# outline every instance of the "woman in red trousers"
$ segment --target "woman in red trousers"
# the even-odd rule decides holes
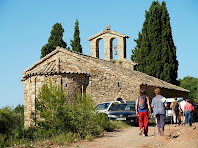
[[[145,136],[148,136],[148,114],[152,113],[151,112],[150,104],[149,99],[146,95],[146,91],[145,89],[141,89],[140,92],[140,96],[137,98],[136,103],[136,115],[139,116],[139,127],[140,127],[139,131],[139,135],[142,135],[143,131],[144,131]]]

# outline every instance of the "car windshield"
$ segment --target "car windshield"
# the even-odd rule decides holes
[[[98,104],[95,108],[97,110],[103,110],[107,109],[110,104],[111,103],[100,103],[102,104]]]
[[[113,106],[111,110],[114,111],[124,110],[127,111],[134,111],[135,109],[135,104],[115,104],[117,105]]]

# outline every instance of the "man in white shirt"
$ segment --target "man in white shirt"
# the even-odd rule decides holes
[[[185,120],[184,107],[186,103],[186,101],[184,100],[180,102],[181,109],[182,109],[181,113],[181,117],[182,125],[185,125]]]

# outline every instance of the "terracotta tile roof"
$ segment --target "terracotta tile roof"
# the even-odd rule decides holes
[[[145,85],[158,87],[177,90],[186,92],[190,92],[190,91],[172,84],[166,82],[138,71],[132,70],[133,69],[124,68],[122,65],[113,63],[112,62],[82,54],[83,53],[74,52],[69,50],[65,50],[64,48],[57,47],[57,49],[52,52],[41,59],[30,67],[21,73],[25,75],[24,76],[22,80],[23,81],[27,78],[34,75],[45,75],[50,74],[69,73],[73,73],[90,75],[91,73],[91,67],[100,68],[107,72],[112,74],[117,75],[122,78],[129,81],[134,81],[138,85]],[[53,55],[58,54],[59,52],[64,55],[69,55],[76,59],[76,62],[72,61],[72,59],[61,57],[59,57],[55,59],[53,59]],[[83,61],[84,63],[83,65],[81,62],[78,61]],[[128,62],[132,62],[130,61],[128,60]],[[133,61],[132,64],[134,64]]]
[[[59,74],[70,73],[83,74],[90,75],[88,74],[90,73],[84,72],[77,67],[71,64],[73,63],[69,63],[65,61],[63,60],[65,59],[57,58],[55,59],[50,61],[44,62],[45,61],[51,58],[51,57],[59,52],[64,52],[64,50],[59,48],[56,49],[56,50],[49,54],[44,57],[34,64],[24,71],[21,73],[24,74],[22,81],[26,80],[29,77],[39,75],[48,75]],[[44,63],[46,64],[43,64]]]

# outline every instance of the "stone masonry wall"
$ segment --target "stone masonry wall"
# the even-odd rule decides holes
[[[41,87],[48,82],[49,82],[49,78],[52,82],[52,83],[58,86],[61,86],[66,96],[66,99],[74,101],[76,99],[76,95],[80,90],[80,92],[84,91],[85,92],[86,87],[89,80],[89,76],[88,78],[87,75],[81,74],[62,74],[64,75],[60,75],[44,76],[46,75],[38,76],[34,76],[24,81],[24,115],[25,125],[26,127],[31,125],[32,123],[33,125],[33,113],[35,113],[35,102],[38,98]],[[82,86],[83,84],[83,88]]]
[[[187,92],[183,92],[175,90],[166,89],[162,88],[160,88],[161,95],[165,97],[165,98],[169,98],[178,97],[186,98],[188,97],[188,93]],[[151,101],[153,97],[155,97],[154,89],[155,91],[156,87],[153,86],[141,85],[140,88],[142,88],[146,89],[146,94],[149,98]]]
[[[128,81],[124,79],[117,74],[111,73],[102,69],[97,69],[92,68],[91,73],[91,79],[90,77],[91,84],[91,88],[88,92],[90,95],[91,93],[92,99],[93,99],[95,104],[97,104],[103,102],[114,101],[119,97],[126,101],[133,100],[135,100],[139,94],[140,87],[137,85],[132,81]]]

